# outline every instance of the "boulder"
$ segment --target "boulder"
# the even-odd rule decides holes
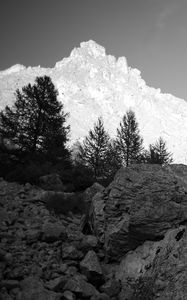
[[[115,297],[116,296],[120,293],[121,287],[120,281],[115,279],[110,279],[110,280],[105,283],[105,284],[100,287],[100,291],[106,294],[111,298],[111,297]]]
[[[155,299],[163,300],[167,300],[176,299],[174,300],[186,299],[187,295],[187,258],[187,227],[182,226],[177,229],[172,229],[167,232],[165,237],[163,241],[160,241],[160,245],[157,251],[154,259],[150,267],[147,271],[143,276],[139,278],[136,285],[134,285],[134,293],[132,298],[137,300],[146,299],[157,300]]]
[[[80,268],[83,274],[87,277],[89,281],[96,285],[99,284],[101,285],[103,281],[103,273],[98,259],[96,253],[92,250],[90,250],[86,255],[82,261],[80,263]]]
[[[134,282],[144,275],[151,266],[158,250],[161,242],[157,242],[147,241],[144,244],[138,247],[133,251],[129,251],[121,261],[116,271],[115,275],[117,280],[119,280],[123,285],[127,284],[129,280],[132,282]]]
[[[141,164],[119,169],[112,183],[101,194],[97,193],[93,199],[90,213],[93,229],[101,242],[105,242],[105,246],[108,258],[113,260],[118,259],[123,256],[129,251],[134,249],[148,240],[157,241],[163,239],[164,235],[168,229],[173,228],[187,221],[187,180],[183,178],[184,170],[180,173],[180,167],[177,165],[177,172],[175,166],[163,167],[159,165]]]
[[[87,282],[86,281],[82,275],[78,274],[73,277],[69,279],[64,288],[66,290],[68,290],[74,293],[80,299],[88,298],[90,297],[98,294],[98,292],[93,285]]]

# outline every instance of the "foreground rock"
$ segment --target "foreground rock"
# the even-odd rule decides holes
[[[80,263],[80,267],[82,271],[83,274],[85,274],[89,281],[98,285],[101,285],[103,281],[103,274],[98,258],[96,254],[93,250],[90,250],[86,255],[82,261]]]
[[[185,179],[180,175],[179,168],[176,173],[176,167],[162,167],[158,165],[140,165],[132,166],[128,168],[122,168],[116,175],[114,180],[107,189],[93,197],[91,214],[93,227],[95,234],[99,237],[100,241],[105,243],[106,251],[107,249],[108,258],[113,259],[119,258],[130,250],[134,249],[145,241],[150,240],[154,241],[163,239],[165,234],[168,229],[176,227],[187,221],[187,188]]]
[[[157,250],[155,257],[148,270],[137,282],[135,286],[133,299],[142,300],[140,299],[163,300],[177,300],[186,299],[187,295],[187,259],[186,261],[187,253],[187,228],[183,226],[178,229],[168,231],[166,235],[164,240],[160,242],[160,246]]]
[[[83,233],[82,221],[86,218],[80,214],[75,214],[69,211],[71,206],[66,207],[65,214],[56,215],[54,210],[47,209],[46,200],[52,192],[54,198],[50,198],[50,203],[54,205],[53,201],[59,200],[56,196],[60,194],[60,203],[64,205],[70,200],[74,201],[76,195],[59,192],[44,191],[28,184],[22,186],[15,183],[8,183],[0,179],[0,299],[7,300],[63,299],[68,300],[84,299],[99,300],[153,300],[186,299],[187,291],[186,287],[187,277],[186,253],[187,245],[186,220],[187,170],[184,166],[171,166],[164,168],[157,166],[139,166],[119,170],[114,181],[107,189],[92,193],[90,214],[86,215],[90,225],[90,233]],[[120,262],[114,262],[121,257]]]
[[[81,225],[83,216],[79,214],[75,215],[70,211],[74,204],[75,194],[68,194],[60,192],[48,191],[44,191],[28,184],[24,186],[14,183],[10,183],[0,180],[0,270],[0,299],[7,300],[53,300],[64,299],[68,300],[81,299],[90,299],[94,300],[109,299],[106,293],[99,290],[99,286],[105,283],[100,264],[103,259],[103,255],[97,237],[91,234],[86,235],[81,232]],[[50,202],[53,206],[52,200],[60,202],[65,209],[65,214],[56,215],[52,209],[48,210],[46,203]],[[72,205],[66,206],[71,201]]]

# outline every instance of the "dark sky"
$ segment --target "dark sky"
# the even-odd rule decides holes
[[[122,56],[126,56],[129,65],[140,69],[143,77],[149,86],[160,88],[164,92],[170,93],[187,100],[187,0],[49,0],[0,0],[0,70],[3,70],[17,63],[27,66],[33,66],[40,65],[46,67],[52,67],[56,62],[69,55],[72,49],[79,46],[80,42],[92,39],[106,48],[107,54],[111,54],[117,57]]]

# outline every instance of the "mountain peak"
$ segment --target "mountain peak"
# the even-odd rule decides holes
[[[82,43],[72,51],[70,56],[56,63],[54,68],[45,68],[35,67],[26,68],[20,65],[16,65],[0,73],[0,109],[14,102],[16,98],[14,94],[16,89],[20,89],[29,83],[33,83],[36,77],[46,75],[50,76],[59,92],[59,99],[64,105],[66,111],[70,113],[68,121],[71,127],[71,143],[83,138],[93,126],[98,117],[102,116],[106,129],[113,138],[116,134],[116,130],[123,116],[130,107],[135,112],[144,141],[145,147],[154,142],[162,135],[167,144],[168,150],[172,152],[175,162],[180,163],[187,163],[187,156],[186,152],[187,144],[185,137],[187,129],[187,102],[168,94],[162,94],[160,90],[149,87],[142,78],[139,70],[129,67],[125,57],[120,57],[116,59],[115,56],[106,54],[105,48],[99,45],[94,40],[90,40]]]
[[[106,55],[105,50],[106,49],[102,46],[98,44],[94,41],[92,40],[91,40],[84,42],[80,43],[80,48],[88,52],[89,54],[95,56],[93,57],[104,56]]]

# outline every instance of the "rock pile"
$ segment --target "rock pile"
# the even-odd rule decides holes
[[[54,198],[55,192],[44,191],[29,184],[22,186],[15,183],[10,183],[0,180],[0,300],[59,300],[78,300],[82,299],[103,300],[107,299],[118,300],[174,300],[187,299],[187,226],[187,167],[178,165],[163,167],[151,165],[135,165],[128,168],[122,169],[117,173],[113,182],[105,189],[96,184],[85,192],[83,197],[91,211],[86,215],[69,213],[57,215],[47,209],[47,203],[51,194]],[[77,194],[65,194],[58,191],[58,197],[62,197],[64,202],[75,198]]]
[[[99,246],[98,239],[92,235],[85,235],[81,232],[82,216],[70,214],[57,216],[49,212],[46,208],[44,198],[45,192],[28,184],[22,186],[15,183],[8,183],[2,180],[0,182],[0,299],[7,300],[15,299],[18,300],[29,300],[33,299],[38,300],[69,299],[110,299],[109,293],[115,299],[120,290],[120,286],[113,291],[112,286],[113,282],[111,277],[113,273],[104,271],[103,265],[104,253]],[[109,287],[105,288],[106,283]]]

